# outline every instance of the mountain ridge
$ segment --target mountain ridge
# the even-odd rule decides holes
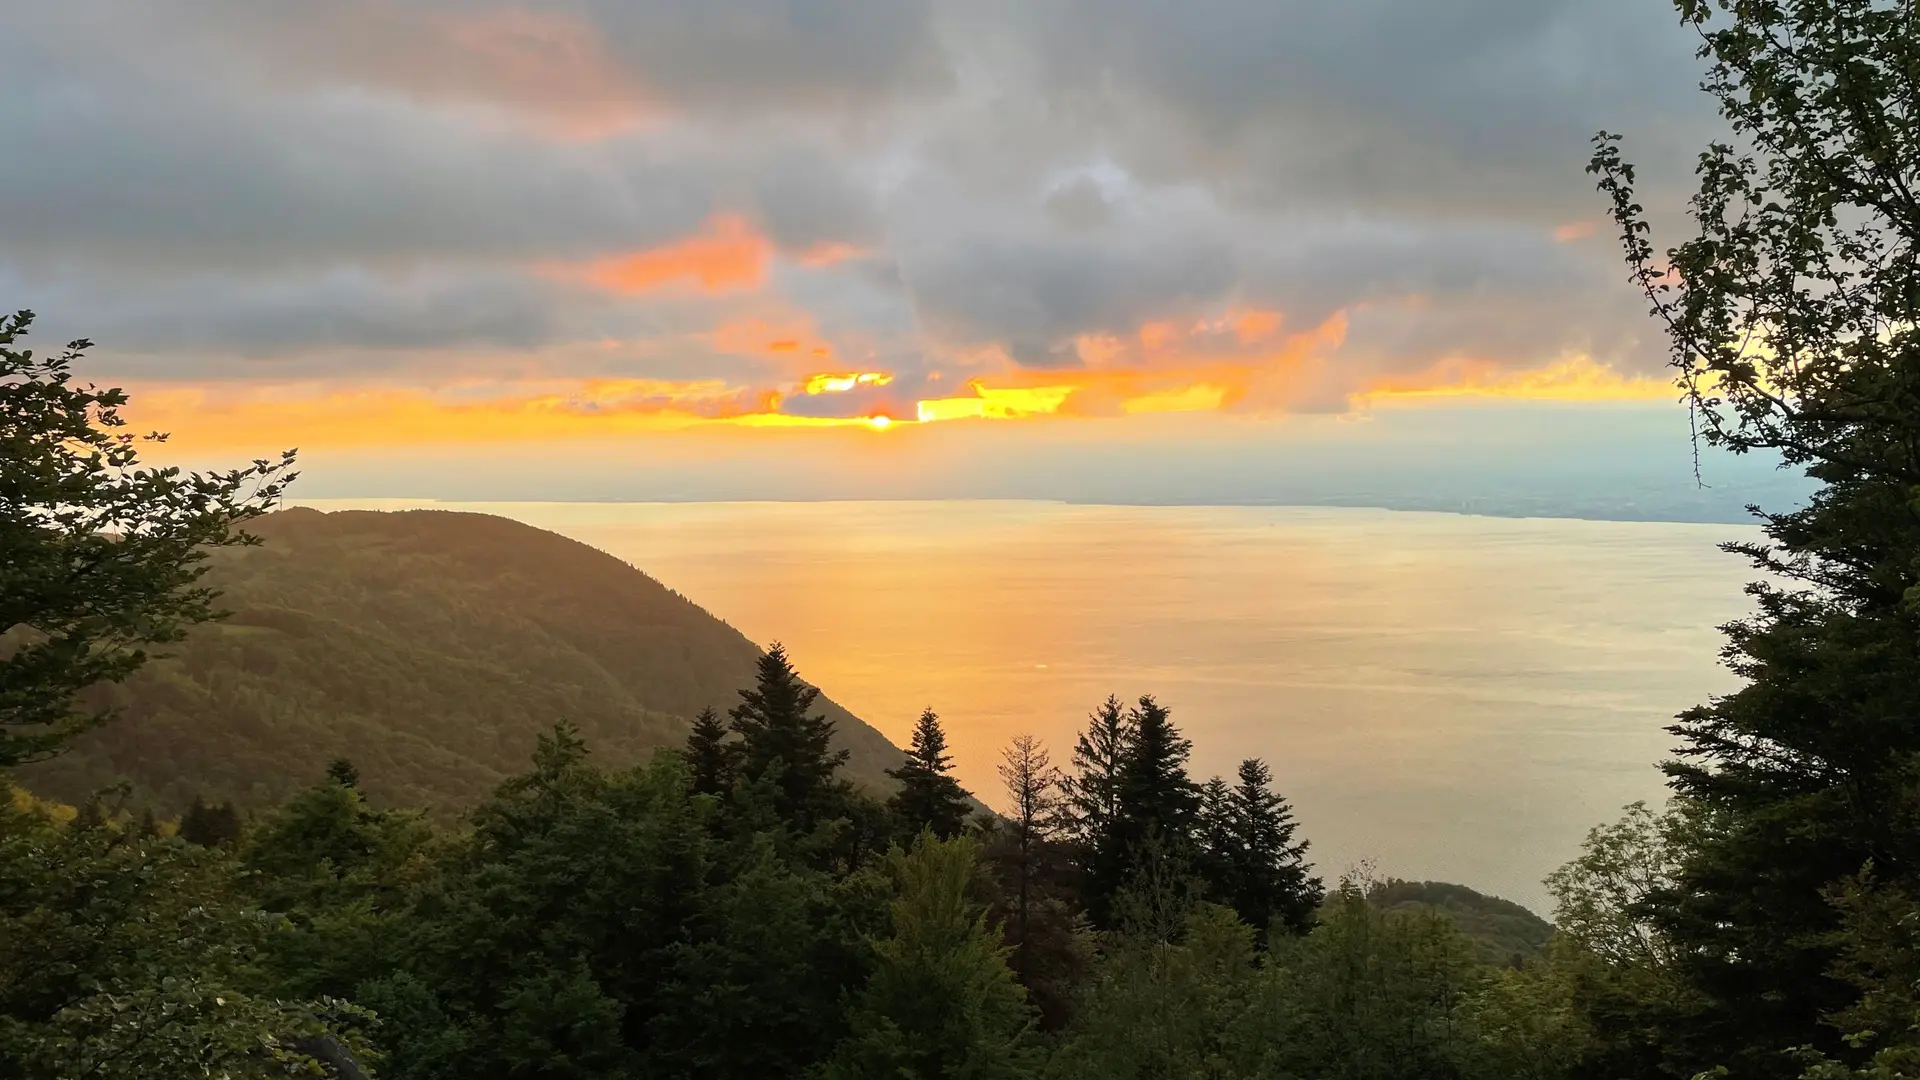
[[[244,806],[268,806],[317,778],[333,756],[355,760],[369,795],[382,802],[456,810],[472,804],[527,761],[538,733],[563,720],[576,724],[603,763],[626,764],[682,739],[692,714],[709,705],[724,712],[750,682],[760,648],[736,629],[628,563],[578,541],[498,516],[445,510],[323,511],[298,506],[250,522],[262,545],[216,553],[206,583],[220,590],[229,619],[201,627],[125,684],[105,689],[102,700],[123,710],[122,718],[82,738],[66,756],[21,770],[22,782],[51,796],[76,800],[115,782],[129,783],[134,801],[174,811],[196,796],[232,799]],[[837,723],[837,743],[850,751],[849,775],[864,786],[883,787],[902,754],[875,729],[823,695],[819,708]]]

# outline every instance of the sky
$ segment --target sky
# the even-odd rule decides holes
[[[1523,489],[1617,502],[1656,488],[1720,505],[1766,471],[1731,464],[1719,496],[1699,496],[1660,337],[1630,287],[1585,164],[1596,129],[1626,132],[1657,218],[1673,221],[1694,155],[1716,129],[1690,38],[1665,0],[526,0],[67,0],[10,5],[0,78],[0,305],[36,309],[41,348],[84,334],[98,343],[84,373],[131,389],[135,425],[173,431],[169,454],[209,460],[300,446],[312,495],[593,498],[1007,496],[1174,502],[1355,499],[1499,499]]]

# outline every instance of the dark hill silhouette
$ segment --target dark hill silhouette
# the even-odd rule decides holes
[[[21,779],[35,790],[73,801],[116,781],[130,781],[136,802],[176,811],[198,794],[261,807],[317,780],[333,757],[351,758],[370,797],[387,803],[455,809],[474,803],[506,775],[525,768],[537,734],[563,718],[578,725],[602,763],[627,764],[685,736],[689,718],[708,704],[724,711],[750,681],[759,648],[737,631],[623,561],[584,544],[501,517],[439,511],[325,513],[294,508],[262,518],[251,527],[267,541],[260,547],[221,553],[210,577],[232,618],[202,628],[108,697],[126,709],[122,719],[80,741],[67,756],[22,770]],[[878,732],[823,697],[857,782],[878,787],[903,755]]]
[[[1440,882],[1390,879],[1373,887],[1367,895],[1370,901],[1384,910],[1398,912],[1432,912],[1446,917],[1473,942],[1477,957],[1486,963],[1517,965],[1538,954],[1555,932],[1551,924],[1528,909],[1510,901],[1480,893],[1466,886]]]

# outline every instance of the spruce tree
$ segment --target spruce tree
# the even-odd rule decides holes
[[[731,728],[739,737],[739,774],[748,781],[772,785],[776,812],[795,832],[806,833],[822,822],[841,816],[851,795],[850,787],[835,774],[848,758],[848,751],[832,749],[834,724],[823,716],[809,714],[820,693],[800,679],[779,642],[774,644],[758,660],[756,686],[740,691],[741,703],[730,710]]]
[[[1234,892],[1233,869],[1236,851],[1232,790],[1222,778],[1216,775],[1200,787],[1196,850],[1194,870],[1207,885],[1210,899],[1231,905]]]
[[[334,759],[327,765],[326,776],[329,782],[348,788],[358,788],[360,778],[357,768],[349,759],[343,757]]]
[[[1654,1002],[1626,1031],[1650,1032],[1676,1075],[1719,1067],[1761,1078],[1798,1072],[1784,1049],[1807,1044],[1856,1063],[1873,1048],[1848,1046],[1824,1019],[1856,1004],[1860,991],[1833,973],[1840,918],[1828,897],[1869,862],[1881,888],[1910,890],[1920,882],[1920,822],[1914,814],[1920,735],[1920,407],[1920,135],[1912,97],[1920,44],[1912,5],[1881,3],[1677,3],[1683,23],[1699,37],[1710,92],[1732,131],[1700,154],[1691,213],[1697,235],[1660,253],[1616,137],[1602,132],[1590,167],[1612,204],[1632,274],[1664,328],[1699,431],[1709,446],[1776,456],[1822,485],[1804,507],[1761,515],[1765,542],[1730,544],[1768,578],[1749,587],[1759,612],[1729,625],[1725,659],[1746,685],[1680,716],[1678,758],[1667,766],[1673,788],[1707,826],[1682,855],[1675,885],[1650,897],[1646,913],[1677,955],[1694,1004],[1675,1010]]]
[[[728,742],[729,730],[712,708],[703,708],[694,720],[686,744],[685,755],[691,790],[694,794],[722,795],[731,790],[736,752],[735,747]]]
[[[212,805],[197,795],[186,813],[182,816],[178,834],[184,840],[205,847],[213,847],[233,842],[240,836],[241,824],[239,813],[230,801]]]
[[[964,790],[950,774],[951,758],[946,753],[946,740],[938,716],[931,708],[926,708],[916,723],[906,760],[901,767],[887,772],[901,785],[887,803],[899,829],[909,841],[927,829],[942,840],[951,839],[960,833],[971,810]]]
[[[1119,832],[1121,776],[1132,748],[1134,735],[1132,718],[1117,697],[1111,695],[1089,717],[1086,730],[1078,737],[1073,756],[1072,773],[1062,784],[1067,822],[1082,866],[1082,901],[1096,925],[1107,926],[1111,899],[1126,882],[1126,856]]]
[[[1170,711],[1149,695],[1143,696],[1130,712],[1131,743],[1119,778],[1117,835],[1124,849],[1142,849],[1150,839],[1156,839],[1168,856],[1190,860],[1196,852],[1200,792],[1185,770],[1192,746],[1171,721]]]
[[[1239,766],[1237,782],[1228,796],[1228,879],[1231,883],[1230,903],[1263,942],[1271,929],[1294,934],[1305,933],[1311,926],[1325,890],[1305,858],[1309,843],[1294,839],[1298,825],[1286,800],[1271,789],[1272,773],[1260,759],[1247,759]]]

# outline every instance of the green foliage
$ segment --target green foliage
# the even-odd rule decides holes
[[[312,782],[315,765],[350,756],[367,796],[380,805],[421,807],[450,819],[484,801],[498,784],[521,769],[538,735],[562,717],[576,724],[611,768],[635,764],[686,736],[689,718],[752,683],[761,651],[740,633],[618,559],[569,539],[503,518],[436,511],[327,513],[295,508],[249,521],[262,546],[214,552],[205,582],[232,617],[200,628],[123,684],[103,689],[99,704],[118,707],[127,722],[82,738],[61,758],[21,770],[21,783],[76,804],[117,780],[132,781],[131,804],[177,816],[196,795],[252,810],[278,805]],[[836,747],[852,751],[844,774],[864,788],[885,794],[902,755],[875,730],[823,699],[814,710],[834,721]]]
[[[1247,1045],[1260,1037],[1244,1030],[1259,992],[1252,931],[1227,909],[1204,904],[1189,913],[1179,941],[1118,937],[1109,940],[1107,953],[1050,1067],[1051,1076],[1108,1080],[1178,1080],[1260,1076],[1247,1068]]]
[[[1456,1076],[1475,1047],[1458,1014],[1488,976],[1473,959],[1471,944],[1439,915],[1384,913],[1366,900],[1367,886],[1349,880],[1333,894],[1315,930],[1306,937],[1277,939],[1269,951],[1267,993],[1253,1020],[1264,1055],[1286,1075],[1311,1076],[1328,1080],[1407,1080]]]
[[[112,709],[80,702],[80,693],[97,684],[124,680],[148,660],[147,645],[178,643],[189,627],[218,618],[213,590],[202,584],[210,549],[256,542],[237,527],[272,506],[292,479],[293,453],[229,472],[184,474],[176,468],[142,468],[135,435],[121,431],[124,391],[74,385],[72,367],[91,343],[75,340],[61,353],[44,357],[12,347],[30,329],[31,311],[0,319],[0,768],[62,752],[77,735],[112,718]]]
[[[1033,1015],[1010,967],[998,934],[987,923],[986,908],[973,898],[973,880],[977,871],[975,847],[969,838],[942,839],[928,831],[905,853],[896,852],[889,862],[897,893],[891,905],[892,934],[874,943],[874,970],[849,1012],[851,1031],[823,1073],[830,1080],[890,1080],[901,1077],[961,1080],[1009,1080],[1030,1075],[1039,1049],[1028,1041]]]
[[[115,823],[89,828],[62,826],[40,809],[10,798],[0,804],[0,1074],[31,1080],[87,1076],[134,1078],[199,1075],[284,1076],[318,1068],[311,1057],[293,1048],[295,1039],[330,1031],[342,1035],[357,1056],[367,1057],[355,1029],[369,1019],[362,1011],[329,1000],[283,1001],[272,998],[258,968],[262,957],[282,935],[281,927],[238,897],[228,856],[171,838],[144,837]]]
[[[951,775],[951,758],[946,752],[946,738],[936,713],[928,707],[915,724],[905,764],[888,774],[900,783],[888,804],[898,827],[910,842],[925,829],[942,839],[951,839],[961,832],[971,811],[966,792]]]
[[[1913,779],[1920,743],[1920,507],[1920,317],[1920,202],[1915,198],[1920,125],[1911,94],[1920,47],[1913,5],[1841,0],[1778,3],[1678,0],[1683,20],[1700,35],[1709,91],[1731,131],[1701,154],[1691,212],[1697,234],[1660,256],[1616,137],[1601,133],[1590,168],[1611,200],[1633,274],[1668,333],[1674,362],[1709,445],[1776,454],[1823,485],[1802,509],[1764,515],[1765,542],[1731,545],[1770,577],[1750,587],[1759,612],[1729,626],[1725,659],[1746,685],[1679,718],[1680,757],[1667,767],[1675,790],[1713,824],[1682,851],[1672,887],[1649,894],[1644,912],[1671,944],[1687,1000],[1644,1019],[1650,1040],[1674,1073],[1726,1066],[1742,1077],[1792,1076],[1801,1068],[1786,1051],[1804,1046],[1844,1064],[1865,1059],[1822,1019],[1857,1003],[1861,991],[1834,973],[1841,916],[1825,897],[1870,860],[1882,881],[1904,888],[1920,883]]]

